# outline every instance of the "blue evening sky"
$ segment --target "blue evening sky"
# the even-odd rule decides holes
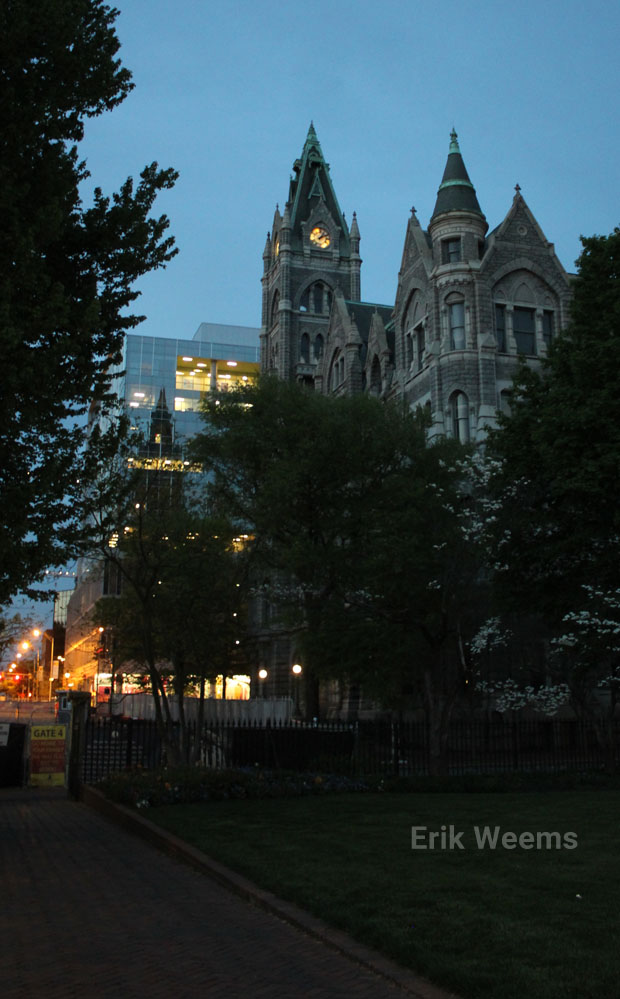
[[[407,220],[413,204],[424,227],[428,224],[448,153],[450,130],[456,127],[464,159],[491,229],[509,210],[516,182],[566,269],[573,271],[581,234],[606,234],[620,223],[618,197],[620,58],[620,4],[613,0],[537,0],[505,5],[501,0],[384,0],[380,3],[363,0],[178,0],[117,0],[121,11],[117,24],[123,62],[134,74],[135,89],[120,108],[88,124],[82,151],[92,172],[91,188],[98,184],[109,194],[153,159],[180,172],[176,188],[160,197],[157,212],[167,212],[180,252],[167,269],[144,278],[137,308],[148,316],[137,332],[153,336],[191,337],[201,321],[260,326],[262,253],[277,201],[283,209],[292,163],[300,155],[310,121],[314,122],[340,203],[349,221],[356,210],[361,232],[362,298],[393,305]],[[72,580],[55,579],[50,585],[69,588]],[[51,609],[41,604],[34,617],[42,619]],[[27,601],[16,602],[27,613]]]
[[[356,210],[362,238],[362,299],[393,305],[407,219],[412,205],[426,228],[447,157],[451,127],[456,127],[464,160],[491,230],[506,216],[517,184],[566,269],[572,271],[580,250],[579,235],[607,234],[620,222],[618,199],[620,52],[620,4],[611,0],[528,0],[514,5],[491,0],[468,3],[456,0],[313,0],[202,0],[119,0],[118,31],[123,62],[134,74],[135,89],[120,108],[89,124],[83,148],[95,183],[109,194],[153,159],[180,172],[177,186],[158,200],[157,209],[169,215],[180,253],[167,268],[143,279],[138,309],[148,317],[136,332],[154,336],[191,337],[201,321],[260,326],[262,253],[276,203],[285,205],[292,162],[300,155],[311,119],[314,123],[346,219]]]

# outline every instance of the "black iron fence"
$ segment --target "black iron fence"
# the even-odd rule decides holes
[[[197,760],[209,768],[254,767],[351,775],[423,775],[429,773],[431,749],[428,728],[423,722],[368,722],[349,724],[340,722],[315,724],[285,723],[208,723],[199,732],[195,725],[189,727],[189,743],[195,748]],[[451,724],[444,748],[444,760],[448,774],[493,774],[513,772],[557,772],[617,768],[620,763],[620,720],[616,720],[604,737],[592,726],[573,720],[456,721]],[[89,718],[86,728],[81,779],[90,784],[110,774],[138,766],[150,770],[166,762],[161,740],[154,721],[113,718]]]

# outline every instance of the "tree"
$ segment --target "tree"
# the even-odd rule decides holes
[[[501,463],[500,471],[494,478],[495,495],[502,502],[497,534],[500,563],[506,568],[498,573],[498,583],[511,604],[526,610],[535,607],[553,626],[560,626],[563,616],[575,607],[584,586],[615,590],[619,586],[620,518],[617,495],[620,472],[620,229],[609,236],[583,239],[584,250],[580,258],[569,327],[555,342],[541,372],[524,367],[515,382],[511,416],[503,417],[501,429],[490,435],[487,452]]]
[[[86,120],[117,107],[132,89],[131,76],[117,57],[119,43],[113,27],[118,12],[99,0],[5,0],[0,10],[0,206],[3,221],[0,242],[0,343],[5,361],[0,409],[0,499],[6,524],[0,542],[0,605],[35,581],[46,566],[63,562],[75,534],[74,499],[79,479],[86,475],[84,415],[90,406],[103,410],[111,403],[109,368],[120,359],[123,335],[143,318],[126,311],[139,294],[131,287],[139,276],[164,265],[175,253],[166,218],[149,216],[157,193],[172,186],[177,175],[152,163],[144,169],[136,186],[130,177],[111,199],[96,188],[91,207],[83,205],[81,192],[89,174],[77,151]]]
[[[304,674],[342,677],[360,683],[388,707],[423,704],[430,729],[432,766],[440,768],[451,714],[467,680],[466,646],[488,608],[482,604],[486,589],[475,522],[477,501],[467,483],[467,451],[450,439],[428,444],[424,418],[365,395],[338,398],[322,396],[269,377],[239,396],[226,396],[208,404],[206,432],[195,443],[195,455],[213,469],[215,498],[253,538],[254,583],[286,613],[304,655]]]
[[[131,448],[126,441],[118,456],[118,468],[101,467],[99,480],[91,485],[84,498],[82,510],[90,525],[91,558],[108,580],[108,593],[94,605],[93,624],[104,628],[108,646],[105,653],[114,673],[137,673],[148,677],[159,732],[169,763],[193,762],[200,749],[199,742],[192,738],[184,695],[198,691],[197,732],[202,730],[206,681],[231,672],[239,661],[244,627],[244,561],[235,544],[231,524],[204,511],[201,488],[194,489],[188,479],[192,472],[127,470],[124,458]]]
[[[548,358],[538,373],[524,367],[515,383],[512,411],[488,440],[488,454],[500,464],[492,482],[499,509],[496,531],[498,550],[497,590],[508,609],[538,614],[545,624],[555,652],[548,667],[569,684],[573,706],[581,713],[601,703],[591,693],[606,674],[615,675],[617,652],[612,639],[617,622],[617,596],[620,589],[620,516],[617,495],[620,478],[620,228],[608,236],[584,238],[569,327],[553,344]]]

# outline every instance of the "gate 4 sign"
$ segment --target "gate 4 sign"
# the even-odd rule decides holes
[[[66,726],[50,725],[32,725],[30,731],[30,784],[38,786],[43,785],[64,785],[65,775],[65,760]]]

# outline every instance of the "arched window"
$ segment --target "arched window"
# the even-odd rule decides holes
[[[276,290],[272,300],[271,315],[271,327],[276,323],[278,319],[279,305],[280,298],[279,291]]]
[[[506,415],[510,415],[511,411],[512,393],[510,390],[503,390],[500,392],[499,403],[500,403],[499,407],[500,411]]]
[[[469,405],[467,396],[462,392],[456,392],[451,396],[450,405],[452,429],[452,436],[462,443],[467,443],[470,439],[469,410]]]
[[[538,275],[523,269],[506,276],[493,290],[493,295],[495,318],[495,331],[499,351],[506,352],[515,348],[518,354],[536,356],[543,341],[548,351],[557,329],[556,324],[559,313],[559,302],[552,290]]]
[[[316,337],[314,341],[313,348],[314,358],[317,359],[323,354],[324,342],[323,336],[319,333]]]
[[[407,369],[411,369],[415,361],[416,372],[422,368],[422,358],[424,347],[424,331],[423,324],[426,307],[420,296],[420,292],[416,290],[411,296],[406,309],[403,321],[404,340],[403,345],[403,360]]]
[[[313,314],[322,315],[328,314],[331,309],[332,293],[328,286],[321,282],[317,282],[311,285],[304,291],[300,300],[299,310],[302,312],[308,312]]]
[[[308,363],[310,359],[310,339],[308,333],[304,332],[301,337],[300,344],[300,361]]]
[[[461,350],[465,349],[465,315],[464,302],[453,302],[449,307],[450,344],[452,350]]]

